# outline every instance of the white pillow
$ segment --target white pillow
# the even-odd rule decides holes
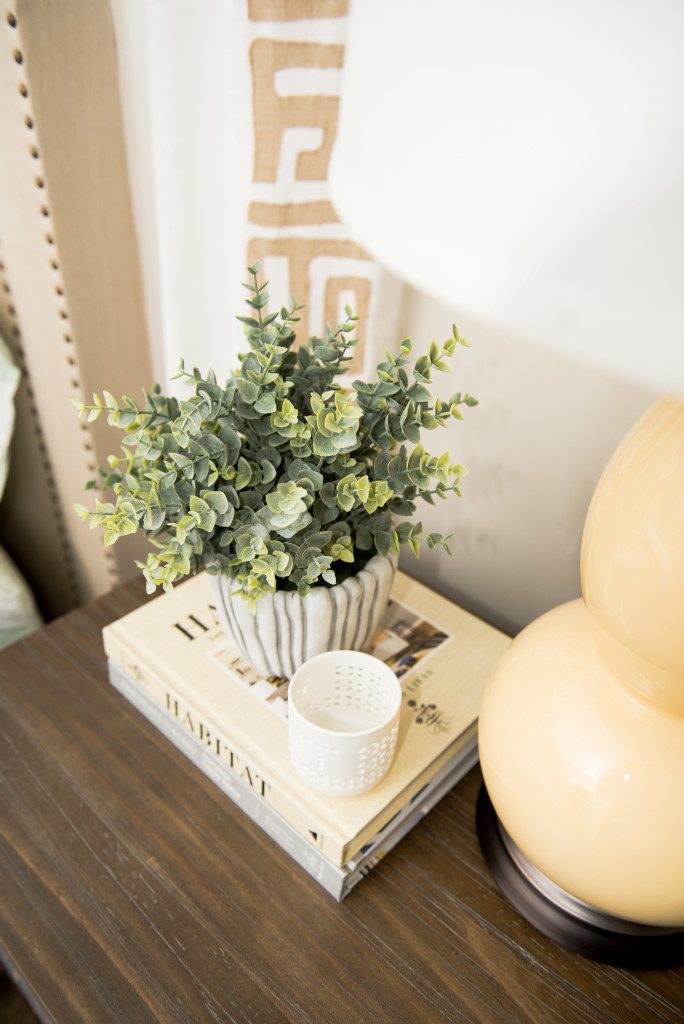
[[[29,588],[19,572],[5,551],[0,547],[0,649],[27,635],[40,627],[42,621]],[[0,498],[4,490],[8,468],[9,450],[14,422],[14,397],[21,375],[12,361],[7,347],[0,337]]]
[[[20,378],[20,372],[12,361],[9,350],[0,336],[0,499],[2,496],[7,478],[9,451],[15,416],[13,399],[17,389]]]

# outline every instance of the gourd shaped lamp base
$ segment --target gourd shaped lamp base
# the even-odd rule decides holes
[[[599,481],[586,519],[581,556],[583,600],[572,601],[540,617],[519,635],[501,661],[485,695],[479,723],[480,756],[487,793],[481,799],[478,822],[481,845],[494,876],[517,909],[558,942],[594,958],[627,964],[684,961],[684,403],[666,398],[649,410],[620,445]]]

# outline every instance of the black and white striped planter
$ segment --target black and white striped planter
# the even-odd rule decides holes
[[[309,658],[330,650],[363,650],[372,638],[387,604],[397,563],[396,555],[386,556],[376,555],[355,575],[332,587],[315,586],[304,599],[295,592],[278,591],[260,598],[253,615],[241,597],[230,598],[236,582],[224,577],[212,577],[218,612],[226,628],[245,657],[263,674],[289,678]]]

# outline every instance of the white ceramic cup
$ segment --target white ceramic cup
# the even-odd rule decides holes
[[[310,786],[325,793],[338,796],[359,794],[375,786],[388,772],[395,754],[402,694],[400,683],[395,674],[385,663],[369,654],[343,650],[322,653],[308,660],[293,675],[288,688],[288,710],[290,753],[297,772]]]

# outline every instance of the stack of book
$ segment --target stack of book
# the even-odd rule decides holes
[[[388,606],[368,651],[389,664],[402,682],[403,702],[396,758],[387,776],[373,790],[355,797],[328,797],[310,788],[296,774],[289,758],[287,728],[287,680],[263,677],[246,661],[218,621],[209,577],[201,574],[106,627],[103,633],[112,684],[337,900],[341,900],[477,761],[476,722],[484,689],[509,638],[402,573],[397,572]]]

